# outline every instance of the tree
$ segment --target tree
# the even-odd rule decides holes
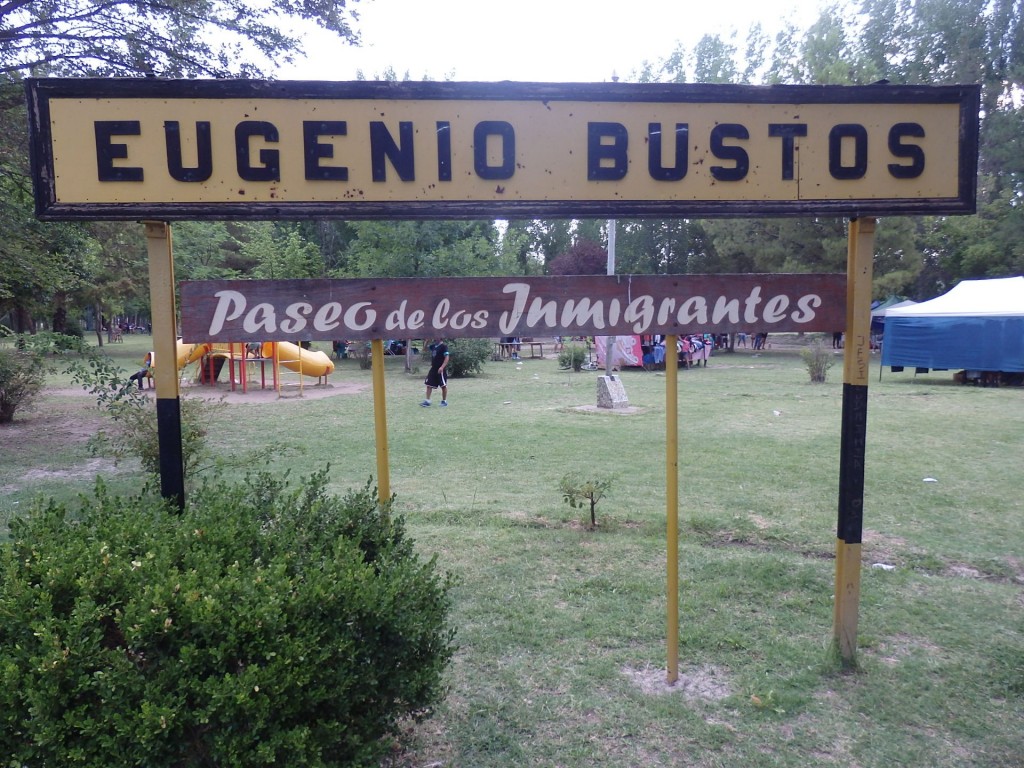
[[[580,239],[567,250],[548,263],[548,273],[552,275],[594,275],[607,273],[607,251],[601,244],[589,239]]]
[[[679,274],[721,271],[713,266],[718,253],[701,222],[683,219],[669,220],[644,219],[640,220],[619,220],[616,259],[618,273],[657,274]]]
[[[133,239],[124,232],[133,225],[44,224],[35,219],[28,164],[28,148],[22,75],[195,77],[200,76],[260,76],[273,65],[291,60],[302,51],[300,37],[282,31],[287,19],[309,21],[334,32],[346,43],[356,43],[354,0],[270,0],[258,3],[235,0],[19,0],[0,3],[0,230],[5,234],[0,243],[0,316],[11,312],[17,330],[34,331],[33,318],[48,309],[55,330],[63,326],[69,307],[94,305],[98,318],[109,303],[147,303],[144,267],[138,271],[134,245],[124,252],[119,249]],[[184,272],[204,277],[231,276],[231,257],[188,237],[189,229],[183,226],[183,238]],[[217,233],[217,243],[231,245],[231,239]],[[135,235],[134,244],[142,243],[141,233]],[[123,269],[130,260],[134,269]]]
[[[294,279],[323,277],[323,262],[318,249],[314,244],[308,243],[294,226],[288,225],[276,226],[269,222],[256,222],[244,226],[244,238],[241,248],[242,255],[254,263],[252,276],[259,279]]]
[[[352,224],[356,235],[347,252],[347,268],[341,276],[354,277],[386,276],[400,277],[478,276],[504,274],[506,265],[499,265],[496,257],[498,236],[493,222],[453,221],[366,221]]]
[[[0,75],[30,72],[76,76],[247,77],[262,76],[267,64],[291,62],[301,49],[301,38],[283,31],[282,17],[309,21],[336,34],[347,43],[359,42],[351,22],[358,17],[352,7],[360,0],[275,0],[257,3],[241,0],[35,0],[0,4]]]
[[[83,243],[83,274],[81,284],[74,296],[74,305],[82,308],[91,307],[97,320],[95,330],[99,346],[103,344],[102,321],[105,317],[111,324],[115,314],[148,312],[149,302],[147,272],[148,261],[146,245],[142,231],[132,224],[120,222],[91,222],[86,226],[89,240]]]
[[[736,47],[726,42],[718,35],[704,35],[697,44],[694,50],[694,81],[700,83],[728,83],[735,82],[738,78],[738,71],[736,63]]]

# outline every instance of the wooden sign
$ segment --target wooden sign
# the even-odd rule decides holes
[[[182,338],[189,343],[213,341],[332,340],[573,335],[684,334],[748,330],[752,332],[833,331],[845,327],[845,277],[841,274],[612,276],[455,278],[419,278],[255,281],[243,280],[182,282]]]
[[[49,79],[27,80],[37,213],[43,219],[133,219],[418,218],[627,217],[706,217],[974,213],[977,167],[979,86],[737,86],[733,85],[196,81]]]

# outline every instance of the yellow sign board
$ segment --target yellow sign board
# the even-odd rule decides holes
[[[973,212],[977,158],[977,87],[778,87],[485,83],[293,83],[197,81],[31,80],[29,86],[39,215],[45,218],[263,218],[341,215],[352,218],[571,215],[717,216]]]

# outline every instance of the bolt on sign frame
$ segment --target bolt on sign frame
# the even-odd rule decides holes
[[[183,334],[225,339],[370,338],[377,371],[383,372],[383,333],[400,327],[427,335],[509,335],[528,327],[555,333],[632,333],[637,326],[675,338],[683,332],[748,328],[755,320],[775,330],[846,330],[833,640],[845,661],[855,658],[859,593],[872,260],[876,216],[975,213],[980,86],[757,86],[596,83],[436,83],[30,79],[26,83],[37,216],[44,220],[142,220],[148,240],[156,359],[173,360],[176,329],[170,221],[200,219],[695,218],[842,216],[849,219],[847,275],[623,276],[588,278],[415,281],[287,281],[183,284]],[[667,382],[666,466],[668,682],[678,679],[678,488],[677,379],[670,373]],[[178,378],[171,366],[156,371],[162,493],[184,506]],[[390,497],[383,376],[374,377],[379,495]]]

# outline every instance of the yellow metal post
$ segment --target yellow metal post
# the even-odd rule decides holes
[[[667,638],[667,683],[671,685],[678,681],[679,601],[678,549],[678,363],[677,339],[676,335],[667,335],[666,340],[666,468],[667,569],[666,586],[667,603],[666,616]]]
[[[384,357],[383,339],[374,339],[371,343],[371,360],[374,402],[376,450],[378,481],[378,493],[381,503],[386,503],[391,497],[390,484],[389,459],[386,412]]]
[[[843,661],[849,664],[855,662],[860,588],[864,487],[864,477],[870,349],[870,304],[876,222],[874,218],[861,218],[850,221],[848,243],[846,328],[844,350],[844,374],[836,560],[833,640]]]
[[[148,254],[154,354],[160,478],[162,496],[176,500],[180,510],[184,509],[185,501],[181,430],[180,392],[177,365],[177,332],[171,228],[166,222],[146,221],[144,225]]]

